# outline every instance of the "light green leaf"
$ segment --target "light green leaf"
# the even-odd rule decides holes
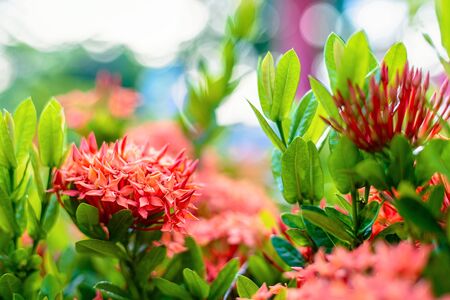
[[[43,110],[40,117],[38,129],[38,141],[41,160],[43,165],[51,167],[59,166],[63,154],[64,146],[65,123],[63,110],[60,104],[55,99],[51,99]]]
[[[15,155],[14,146],[12,140],[14,135],[7,123],[7,111],[5,115],[0,118],[0,164],[7,168],[17,168],[17,161]]]
[[[382,166],[373,159],[369,158],[369,159],[364,160],[357,164],[355,168],[356,172],[371,185],[380,190],[386,190],[388,187],[386,180],[386,176],[384,173]]]
[[[327,68],[329,78],[331,87],[334,91],[337,81],[337,74],[336,70],[337,68],[336,61],[340,61],[345,48],[344,42],[337,34],[333,32],[328,37],[324,49],[324,54],[325,64]]]
[[[309,78],[311,87],[314,94],[325,110],[328,115],[329,116],[338,122],[340,122],[341,118],[337,107],[336,106],[332,97],[328,90],[324,87],[322,83],[315,79],[314,77],[310,76]],[[322,116],[325,117],[327,116]]]
[[[35,107],[30,97],[19,105],[14,114],[15,136],[15,152],[17,161],[20,162],[28,156],[36,130],[37,117]]]
[[[296,94],[300,77],[301,67],[300,62],[297,55],[293,49],[291,49],[282,56],[276,68],[275,79],[275,84],[273,98],[273,103],[270,116],[270,119],[276,121],[288,118],[291,107]]]
[[[388,69],[389,82],[394,82],[396,79],[396,74],[401,75],[407,61],[407,53],[406,48],[403,43],[400,42],[393,45],[387,52],[383,60],[386,65]]]
[[[271,141],[275,147],[276,147],[283,152],[287,149],[286,148],[282,141],[280,139],[267,122],[266,120],[256,108],[248,101],[257,118],[260,125],[263,130],[267,136]]]
[[[14,274],[10,273],[6,273],[0,276],[0,294],[1,298],[6,299],[12,299],[14,293],[20,293],[22,286],[21,282]]]
[[[438,18],[439,25],[441,34],[441,40],[442,44],[446,50],[449,57],[450,57],[450,2],[447,0],[435,0],[436,8],[436,14]]]
[[[316,100],[312,91],[308,91],[302,98],[296,108],[295,108],[289,133],[289,144],[293,141],[295,137],[300,136],[302,137],[307,131],[311,125],[317,110],[318,104],[317,100]]]
[[[273,102],[273,93],[275,81],[275,70],[273,58],[269,51],[261,62],[260,67],[258,71],[258,92],[261,106],[265,116],[270,119],[270,115]]]
[[[237,279],[237,288],[238,294],[240,298],[251,299],[253,295],[257,292],[259,288],[252,280],[245,276],[241,275],[239,275]]]
[[[155,278],[154,281],[157,288],[165,295],[172,297],[176,299],[186,300],[190,300],[193,299],[187,290],[183,287],[175,283],[174,283],[162,278]]]

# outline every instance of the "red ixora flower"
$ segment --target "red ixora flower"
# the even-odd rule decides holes
[[[348,84],[348,97],[344,97],[339,90],[333,97],[342,119],[342,124],[333,118],[323,119],[337,131],[347,136],[361,149],[372,152],[380,150],[389,143],[396,134],[401,134],[408,138],[413,145],[418,145],[425,140],[430,139],[440,131],[442,122],[446,122],[450,117],[450,97],[446,96],[448,85],[448,78],[443,84],[438,92],[434,92],[429,101],[427,95],[429,84],[429,73],[424,77],[421,70],[409,67],[406,63],[403,72],[397,74],[395,80],[390,82],[387,65],[382,64],[380,80],[376,74],[371,77],[367,93],[360,87],[350,82]]]
[[[185,219],[194,218],[189,210],[195,208],[191,202],[196,191],[196,186],[192,184],[190,179],[198,162],[188,160],[182,151],[176,158],[166,154],[167,146],[159,151],[146,147],[139,147],[133,144],[128,144],[125,138],[109,145],[105,143],[98,149],[94,134],[90,134],[88,139],[82,139],[79,149],[74,145],[71,153],[60,169],[56,170],[54,177],[54,186],[53,190],[58,196],[65,195],[69,196],[72,201],[80,201],[94,206],[98,209],[101,222],[106,224],[109,220],[111,215],[123,209],[130,209],[135,219],[134,225],[136,229],[146,230],[179,231],[184,232]]]

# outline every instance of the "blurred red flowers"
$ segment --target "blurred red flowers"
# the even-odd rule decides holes
[[[396,77],[394,81],[389,78],[387,65],[383,65],[381,69],[381,79],[377,79],[378,75],[372,75],[367,92],[361,87],[357,86],[350,82],[348,83],[349,96],[345,97],[339,90],[333,97],[335,103],[339,110],[343,123],[332,118],[324,120],[337,131],[347,136],[361,149],[371,152],[379,151],[390,142],[396,134],[401,134],[407,137],[412,144],[416,145],[435,136],[441,130],[441,122],[447,121],[450,116],[450,97],[446,96],[448,85],[448,79],[444,82],[439,91],[434,93],[428,101],[429,74],[424,77],[421,70],[405,66],[403,72]]]
[[[96,207],[99,211],[101,222],[107,223],[113,213],[123,209],[131,210],[135,220],[134,226],[138,229],[148,230],[177,231],[184,232],[186,219],[194,218],[191,213],[193,206],[191,202],[196,191],[196,186],[189,181],[195,169],[197,162],[188,160],[182,152],[174,158],[166,154],[167,147],[157,152],[153,148],[140,147],[127,143],[125,138],[109,145],[105,143],[98,149],[94,136],[92,133],[88,139],[82,139],[80,147],[73,146],[71,153],[61,168],[56,171],[54,178],[54,191],[60,196],[61,194],[70,196],[73,201],[85,202]]]

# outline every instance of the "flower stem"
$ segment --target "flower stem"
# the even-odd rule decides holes
[[[282,125],[282,121],[281,120],[277,120],[279,121],[276,121],[276,124],[281,137],[281,139],[284,145],[287,147],[287,144]]]

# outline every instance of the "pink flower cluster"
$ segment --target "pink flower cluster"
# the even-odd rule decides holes
[[[78,90],[73,91],[63,95],[57,96],[58,100],[64,108],[67,122],[69,128],[77,129],[81,129],[87,126],[96,113],[98,114],[100,109],[105,109],[112,117],[122,119],[130,118],[133,114],[139,104],[139,96],[137,92],[122,87],[120,77],[112,75],[106,72],[100,72],[97,76],[95,89],[85,92]]]
[[[429,284],[419,278],[426,264],[431,248],[424,246],[417,247],[411,243],[403,242],[395,246],[390,246],[381,242],[376,244],[372,250],[371,245],[367,242],[352,252],[338,247],[330,254],[326,254],[321,250],[316,254],[313,263],[304,268],[297,268],[293,271],[288,273],[288,277],[297,279],[298,289],[288,289],[287,298],[292,299],[318,300],[323,299],[374,299],[387,300],[402,299],[421,300],[434,299]]]
[[[190,211],[194,208],[192,201],[197,187],[189,180],[195,169],[197,162],[188,160],[182,152],[175,158],[166,154],[166,147],[159,151],[149,148],[128,144],[125,138],[109,145],[105,143],[98,149],[93,133],[88,139],[82,139],[80,147],[73,146],[72,151],[63,165],[55,172],[54,181],[54,190],[58,196],[67,195],[74,201],[85,202],[98,208],[101,222],[106,224],[112,215],[121,209],[130,209],[135,219],[135,228],[149,230],[177,231],[184,232],[186,219],[194,218]]]

